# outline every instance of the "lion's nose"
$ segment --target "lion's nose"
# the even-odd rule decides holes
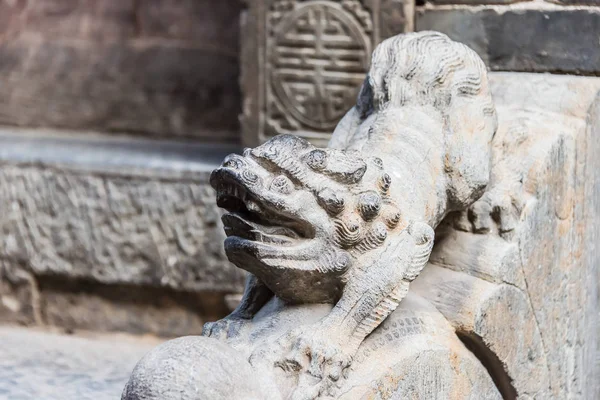
[[[215,181],[216,185],[217,180],[224,179],[232,180],[243,186],[250,187],[254,187],[262,185],[262,179],[254,169],[258,167],[251,161],[246,159],[242,156],[235,154],[229,154],[224,160],[220,168],[214,171],[211,177],[211,181]]]
[[[244,161],[242,157],[236,154],[231,154],[227,156],[226,157],[222,163],[222,167],[227,168],[229,168],[239,170],[245,167],[246,166],[246,162]]]

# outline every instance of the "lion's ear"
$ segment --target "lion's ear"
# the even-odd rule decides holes
[[[328,144],[329,148],[344,150],[348,149],[354,135],[362,121],[360,114],[355,106],[350,109],[340,121],[336,127]]]
[[[404,274],[404,278],[408,281],[413,281],[420,273],[428,261],[433,248],[434,238],[434,230],[428,225],[421,222],[415,222],[409,225],[408,230],[409,233],[413,239],[416,246],[410,263]]]

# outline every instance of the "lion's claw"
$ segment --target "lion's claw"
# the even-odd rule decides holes
[[[454,220],[454,227],[459,230],[481,234],[485,234],[493,232],[508,239],[514,230],[521,216],[521,213],[528,197],[518,188],[511,188],[499,186],[488,191],[477,201],[466,210],[459,213]]]
[[[288,373],[298,374],[298,384],[291,398],[295,400],[307,400],[332,395],[339,383],[342,377],[346,378],[352,361],[351,350],[341,342],[332,339],[333,335],[328,334],[327,330],[315,329],[295,331],[285,337],[280,343],[285,355],[274,364]]]
[[[235,317],[226,317],[226,318],[213,322],[208,322],[204,324],[202,333],[201,335],[221,340],[234,337],[238,335],[241,328],[246,322],[244,319]]]

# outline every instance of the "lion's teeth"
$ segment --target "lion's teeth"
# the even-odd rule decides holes
[[[242,188],[239,187],[235,185],[228,184],[224,184],[219,186],[219,191],[224,194],[238,198],[244,201],[247,197],[246,191]]]
[[[252,230],[251,232],[253,235],[253,240],[263,242],[263,236],[261,232],[257,230]]]
[[[247,201],[245,204],[247,209],[252,212],[259,213],[260,213],[261,210],[259,206],[253,201]]]

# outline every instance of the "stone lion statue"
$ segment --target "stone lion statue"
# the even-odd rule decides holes
[[[217,191],[217,204],[227,211],[222,219],[227,237],[224,245],[229,260],[249,274],[240,306],[224,319],[206,324],[201,337],[181,338],[163,345],[140,361],[123,393],[123,399],[257,399],[456,398],[488,399],[511,398],[536,386],[495,370],[511,370],[512,355],[502,347],[486,311],[474,311],[465,306],[469,295],[473,304],[508,304],[504,313],[526,319],[532,314],[523,279],[504,278],[508,271],[520,278],[523,268],[512,257],[497,271],[460,273],[431,266],[415,292],[408,288],[429,261],[437,232],[447,232],[451,225],[459,226],[458,233],[443,234],[444,240],[460,248],[456,236],[483,248],[465,225],[495,219],[502,237],[486,248],[512,251],[511,238],[519,236],[514,220],[510,224],[494,196],[498,189],[477,203],[490,183],[493,139],[499,125],[484,64],[472,50],[437,32],[422,32],[398,35],[382,42],[374,52],[371,66],[355,105],[337,125],[328,148],[318,148],[294,135],[280,135],[240,155],[232,154],[211,174],[210,183]],[[528,330],[528,360],[514,362],[519,365],[545,363],[537,326]],[[523,165],[511,162],[505,154],[512,136],[507,135],[498,151],[515,177],[522,176],[521,168],[536,168],[546,174],[538,161]],[[476,347],[485,341],[503,357],[501,362]],[[445,253],[450,244],[435,257],[440,266],[457,256]],[[519,311],[510,306],[518,297],[523,305]],[[563,139],[556,141],[561,146],[569,142]],[[479,262],[475,255],[469,265]]]
[[[496,116],[488,87],[485,65],[471,49],[439,33],[422,32],[396,36],[381,43],[374,52],[371,68],[360,92],[357,103],[340,122],[333,135],[329,148],[316,148],[305,140],[291,135],[278,136],[253,149],[246,149],[242,155],[231,154],[211,176],[211,185],[217,190],[217,204],[228,212],[222,218],[226,233],[225,250],[230,261],[249,272],[243,299],[235,311],[223,320],[206,324],[203,335],[232,343],[240,339],[245,328],[271,304],[277,303],[283,308],[309,304],[329,304],[333,307],[318,320],[286,330],[280,326],[276,340],[258,345],[248,357],[252,365],[262,364],[265,370],[275,368],[297,376],[290,393],[278,393],[298,399],[331,395],[338,382],[347,376],[361,344],[398,306],[407,294],[410,282],[416,278],[429,259],[434,240],[434,229],[449,212],[465,209],[482,195],[489,180],[491,141],[496,129]],[[124,398],[137,398],[127,393]]]
[[[211,184],[217,191],[217,204],[229,212],[223,216],[226,234],[225,249],[230,261],[251,273],[241,305],[223,321],[207,324],[204,335],[213,337],[232,336],[239,325],[250,320],[273,295],[289,304],[318,303],[336,303],[330,313],[316,324],[303,326],[290,333],[285,346],[289,351],[277,363],[285,368],[305,371],[315,377],[327,380],[328,374],[337,377],[347,368],[363,340],[395,309],[408,292],[409,282],[415,279],[428,260],[433,246],[435,228],[448,212],[465,209],[482,195],[489,180],[491,141],[497,127],[496,116],[487,84],[485,65],[471,49],[437,33],[426,32],[403,35],[386,40],[374,51],[370,72],[361,90],[357,104],[342,120],[335,131],[329,148],[319,150],[303,139],[290,135],[280,135],[254,149],[247,149],[242,156],[230,155],[211,177]]]

